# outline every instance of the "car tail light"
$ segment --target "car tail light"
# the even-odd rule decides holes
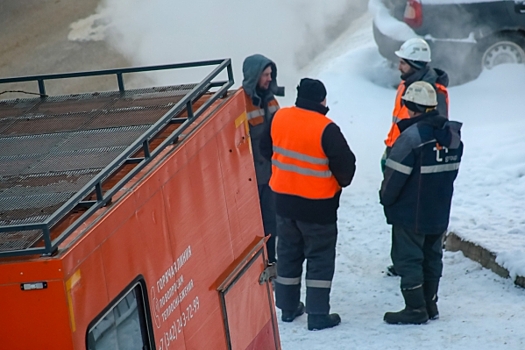
[[[405,9],[404,16],[404,20],[409,26],[413,28],[417,28],[421,26],[423,22],[423,17],[421,0],[408,0]]]

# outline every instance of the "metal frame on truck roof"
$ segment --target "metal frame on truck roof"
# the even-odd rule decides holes
[[[114,157],[107,158],[110,162],[102,168],[91,172],[89,181],[79,189],[75,187],[66,200],[58,200],[59,206],[47,215],[42,215],[33,222],[18,220],[6,219],[6,208],[2,208],[2,203],[9,208],[13,201],[8,191],[0,191],[0,257],[40,254],[51,255],[57,251],[59,245],[97,210],[111,202],[112,197],[142,169],[168,146],[173,144],[213,103],[226,94],[228,89],[233,85],[233,73],[230,59],[118,69],[0,79],[0,84],[27,82],[38,82],[40,98],[22,99],[0,101],[0,111],[14,108],[27,112],[10,119],[35,118],[34,106],[69,104],[72,100],[77,101],[99,99],[111,100],[114,105],[125,100],[132,101],[148,94],[174,93],[182,97],[161,117],[145,130],[139,128],[133,130],[141,135],[137,138]],[[141,72],[200,67],[216,66],[199,84],[178,85],[178,91],[159,88],[125,90],[123,75]],[[119,92],[95,93],[50,97],[46,95],[45,82],[49,80],[65,79],[105,75],[116,75]],[[83,213],[58,234],[53,235],[51,231],[58,224],[70,213],[78,209],[86,209]],[[134,165],[130,171],[109,188],[103,188],[104,183],[118,170],[129,163]],[[2,149],[10,150],[0,146],[0,160],[7,169],[10,162],[19,162],[20,152],[2,154]],[[150,146],[151,141],[169,125],[181,124],[164,138],[162,142],[154,148]],[[15,136],[5,133],[6,128],[0,128],[0,144],[20,142]],[[16,181],[35,174],[5,174],[0,170],[0,178]],[[195,111],[192,104],[206,93],[210,93],[210,97]],[[213,81],[226,71],[228,79],[223,81]],[[50,164],[46,170],[51,174],[60,173],[51,168],[56,165]],[[141,110],[137,107],[132,107],[126,113]],[[41,132],[23,137],[42,136]],[[176,118],[184,113],[186,118]],[[79,130],[69,130],[71,135]],[[93,109],[85,113],[95,114]],[[98,114],[109,112],[98,110]],[[36,116],[45,118],[45,114]],[[105,152],[103,146],[99,152]],[[216,89],[211,94],[209,89]],[[126,103],[121,103],[123,109]],[[19,182],[17,186],[22,187]]]

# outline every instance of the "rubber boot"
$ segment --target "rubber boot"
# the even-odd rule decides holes
[[[308,314],[308,330],[320,330],[328,328],[331,328],[340,324],[341,320],[340,316],[336,313],[334,313],[327,315],[322,315]]]
[[[289,311],[283,310],[282,312],[282,316],[281,318],[283,322],[290,322],[294,321],[294,319],[304,314],[305,308],[303,302],[299,302],[299,304],[296,310]]]
[[[419,324],[426,323],[429,318],[426,307],[422,285],[414,289],[402,290],[402,292],[406,305],[404,309],[398,312],[387,312],[384,316],[384,321],[390,324]]]
[[[439,317],[439,313],[437,305],[438,298],[437,293],[438,291],[439,281],[425,281],[423,286],[427,312],[430,320],[437,320]]]

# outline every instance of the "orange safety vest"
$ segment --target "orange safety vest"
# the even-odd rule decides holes
[[[332,121],[320,113],[295,107],[280,109],[275,115],[272,123],[271,134],[273,145],[272,168],[272,174],[269,184],[274,192],[284,194],[293,195],[309,199],[324,199],[333,198],[341,188],[329,168],[328,159],[322,147],[322,135],[325,129]]]
[[[397,123],[401,120],[409,118],[408,110],[402,102],[402,97],[405,91],[405,81],[402,81],[399,85],[397,91],[395,104],[392,116],[392,124],[389,132],[386,139],[384,141],[387,147],[392,147],[394,143],[397,139],[399,137],[400,133]],[[436,92],[444,94],[446,96],[446,100],[447,110],[449,105],[448,92],[445,86],[441,84],[435,84]]]
[[[254,105],[250,96],[246,92],[244,93],[245,97],[247,117],[248,121],[251,126],[256,126],[260,124],[264,123],[264,109]],[[271,115],[275,113],[279,108],[279,104],[275,98],[268,102],[268,110]]]

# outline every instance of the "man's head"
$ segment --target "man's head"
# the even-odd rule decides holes
[[[302,78],[300,83],[297,87],[297,99],[306,100],[326,106],[326,97],[327,93],[326,89],[324,85],[321,81],[314,79],[306,78]]]
[[[414,38],[408,40],[404,42],[398,51],[395,51],[396,56],[400,59],[398,67],[399,70],[402,74],[402,76],[407,76],[416,71],[425,68],[431,60],[431,51],[429,46],[427,42],[420,38]]]
[[[411,66],[407,61],[401,58],[399,59],[398,70],[401,72],[402,76],[408,76],[415,72],[417,70]]]
[[[267,90],[269,87],[272,80],[272,66],[273,65],[269,64],[268,65],[262,72],[259,78],[257,85],[258,88],[263,90]]]
[[[274,62],[268,58],[260,54],[255,54],[245,58],[242,69],[243,73],[243,79],[242,86],[246,94],[252,99],[252,103],[257,106],[261,106],[262,101],[271,98],[274,96],[284,96],[284,87],[279,87],[277,84],[277,68]]]
[[[426,82],[422,81],[418,81],[411,84],[406,90],[402,98],[403,102],[407,108],[409,113],[410,117],[414,117],[423,113],[428,112],[434,109],[437,105],[437,96],[434,87],[430,84]]]

